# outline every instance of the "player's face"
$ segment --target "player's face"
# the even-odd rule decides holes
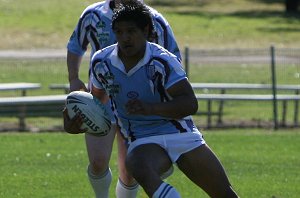
[[[114,32],[117,40],[120,52],[123,55],[128,57],[139,56],[144,54],[146,44],[147,32],[147,28],[144,30],[139,29],[134,22],[126,21],[120,21],[115,24]]]

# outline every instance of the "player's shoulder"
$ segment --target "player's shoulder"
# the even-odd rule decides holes
[[[166,20],[162,14],[155,9],[149,6],[147,6],[150,11],[150,13],[151,13],[155,23],[157,20],[158,22],[163,23],[166,25],[168,25],[168,21]]]
[[[117,46],[117,44],[113,44],[113,45],[108,46],[102,49],[97,51],[93,56],[93,59],[103,59],[107,57],[112,53],[113,53],[113,52]]]
[[[177,59],[177,57],[173,54],[163,47],[155,43],[149,42],[148,43],[152,56],[157,58],[161,58],[167,61],[170,60]]]
[[[100,1],[102,2],[98,2],[91,4],[85,8],[83,12],[82,13],[81,17],[82,17],[87,14],[89,13],[96,12],[101,12],[102,8],[106,5],[106,2],[104,1]]]

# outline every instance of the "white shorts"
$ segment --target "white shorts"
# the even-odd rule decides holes
[[[163,135],[156,136],[153,136],[137,139],[129,144],[128,150],[128,154],[129,153],[136,147],[140,145],[153,143],[157,144],[163,148],[168,154],[172,162],[175,163],[181,155],[194,149],[204,144],[205,144],[205,140],[203,138],[201,133],[199,132],[188,132],[184,133],[180,133]]]

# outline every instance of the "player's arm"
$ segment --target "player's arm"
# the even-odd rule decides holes
[[[70,85],[70,91],[81,90],[87,91],[87,89],[84,83],[84,82],[79,79],[79,73],[80,65],[82,61],[82,56],[80,56],[68,50],[67,55],[67,59],[68,75],[69,75],[68,77]]]
[[[81,90],[87,91],[87,90],[84,83],[79,79],[79,70],[82,58],[82,57],[73,53],[68,50],[67,55],[67,57],[68,77],[70,85],[70,91]],[[69,133],[73,134],[77,134],[86,132],[86,129],[81,129],[81,126],[83,122],[81,117],[79,114],[74,116],[71,120],[69,116],[66,108],[64,108],[63,112],[63,116],[64,130]]]
[[[196,113],[198,108],[198,103],[193,90],[190,84],[187,79],[183,79],[167,89],[167,93],[171,96],[172,99],[170,101],[158,103],[145,103],[139,100],[130,100],[126,105],[127,110],[129,114],[155,115],[157,115],[170,118],[179,119]]]
[[[67,47],[68,48],[67,55],[67,62],[69,78],[70,87],[70,91],[81,90],[87,91],[87,89],[85,85],[81,79],[79,77],[79,73],[80,67],[82,60],[82,58],[85,53],[87,49],[89,44],[93,47],[96,45],[92,43],[90,43],[90,39],[89,40],[91,34],[95,34],[96,28],[89,28],[92,26],[91,21],[95,21],[93,20],[94,14],[88,9],[87,9],[83,11],[83,12],[71,37],[70,38]],[[100,46],[99,44],[95,46]],[[92,50],[95,51],[95,49]]]
[[[105,89],[100,89],[96,87],[93,85],[92,84],[92,89],[91,91],[92,95],[93,95],[98,99],[102,102],[100,103],[106,104],[109,99],[108,95],[106,93]]]
[[[168,102],[163,103],[159,103],[155,105],[153,110],[154,114],[174,118],[182,118],[186,116],[192,115],[196,113],[198,109],[198,102],[194,93],[194,91],[191,85],[187,79],[185,78],[167,89],[167,93],[173,98]],[[162,113],[159,112],[162,111]]]
[[[70,87],[70,91],[80,90],[87,91],[87,89],[84,83],[79,78],[79,73],[80,65],[82,60],[82,56],[75,54],[68,50],[67,53],[67,58],[68,76]],[[64,130],[69,133],[74,134],[82,133],[86,132],[86,129],[81,129],[81,126],[83,122],[81,116],[79,115],[75,115],[71,120],[66,109],[65,107],[63,111],[63,116]]]

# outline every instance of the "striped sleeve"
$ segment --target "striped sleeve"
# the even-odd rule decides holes
[[[158,44],[166,49],[172,53],[177,56],[177,58],[181,61],[182,59],[180,51],[173,32],[171,27],[167,21],[160,13],[156,12],[153,11],[154,17],[154,21],[155,31],[157,32],[158,40]]]
[[[96,52],[99,48],[100,50],[100,45],[96,37],[97,31],[95,27],[96,27],[97,21],[99,21],[99,16],[91,9],[89,10],[85,10],[81,16],[73,33],[69,40],[67,47],[69,51],[81,56],[86,52],[88,44],[89,46],[89,43]]]

